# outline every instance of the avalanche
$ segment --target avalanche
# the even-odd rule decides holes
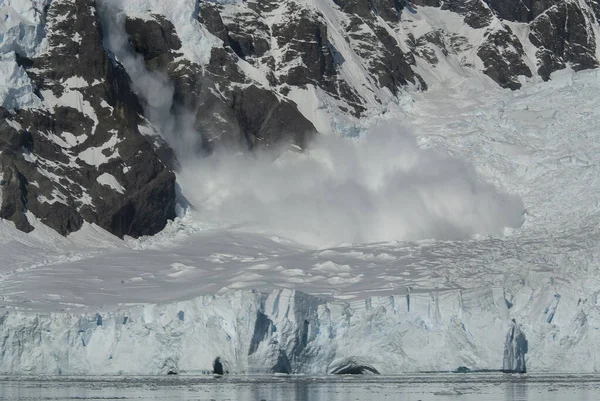
[[[383,242],[310,247],[263,229],[207,225],[190,210],[156,237],[120,241],[91,225],[65,239],[40,226],[31,234],[17,233],[8,222],[0,224],[0,235],[10,245],[0,247],[3,262],[0,283],[0,372],[6,374],[207,374],[220,364],[228,373],[327,373],[354,372],[392,374],[421,371],[490,370],[541,372],[597,372],[600,321],[598,268],[600,211],[592,190],[600,185],[598,71],[574,73],[569,71],[554,75],[551,82],[531,85],[518,92],[471,87],[469,79],[403,98],[404,110],[386,118],[409,125],[420,148],[435,148],[471,164],[480,176],[522,199],[526,209],[523,225],[493,236],[477,235],[461,241],[428,240]]]

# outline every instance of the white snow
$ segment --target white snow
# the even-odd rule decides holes
[[[21,124],[13,120],[6,120],[6,123],[11,127],[18,131],[22,129],[22,128]]]
[[[185,58],[201,65],[204,65],[210,61],[210,56],[212,47],[221,45],[221,41],[205,30],[203,26],[195,19],[197,2],[194,0],[171,0],[167,2],[160,0],[137,0],[133,1],[111,0],[101,0],[99,3],[108,8],[113,12],[123,11],[128,16],[148,20],[152,20],[154,15],[162,15],[172,22],[182,43],[182,48],[177,52],[181,52]]]
[[[113,107],[108,104],[105,100],[102,100],[101,105],[101,107],[110,109],[111,111],[111,113],[114,109]]]
[[[42,90],[41,93],[43,100],[43,104],[49,111],[53,112],[57,106],[70,107],[75,109],[91,119],[94,123],[91,134],[93,134],[99,122],[95,111],[89,101],[85,100],[83,94],[79,91],[75,89],[71,89],[68,85],[75,85],[75,87],[80,87],[79,85],[86,86],[85,80],[75,77],[67,81],[65,89],[61,96],[58,99],[51,90]]]
[[[105,186],[107,186],[119,193],[123,194],[125,193],[125,189],[117,180],[114,176],[108,173],[104,173],[97,177],[97,182]]]
[[[63,131],[61,134],[62,139],[64,140],[67,146],[64,147],[68,148],[73,147],[83,143],[89,137],[85,134],[84,134],[77,136],[69,132]]]
[[[102,145],[98,147],[90,147],[81,152],[78,156],[79,158],[89,165],[96,166],[96,167],[108,162],[112,159],[120,157],[118,150],[116,146],[122,141],[118,138],[117,133],[114,133],[112,137],[108,141]],[[104,151],[109,150],[113,153],[107,156],[106,157]]]
[[[330,134],[338,131],[332,125],[331,110],[336,104],[326,103],[331,98],[324,94],[322,88],[317,88],[313,85],[307,85],[306,88],[291,87],[289,92],[287,98],[293,101],[297,106],[299,111],[310,121],[311,121],[319,133],[324,134]]]
[[[40,203],[44,203],[53,204],[57,202],[67,205],[68,205],[67,197],[59,191],[55,189],[54,189],[51,194],[52,198],[48,198],[42,195],[38,196],[38,200]]]
[[[85,88],[89,86],[89,85],[85,79],[81,77],[76,76],[72,76],[63,82],[63,85],[68,88],[72,89]]]
[[[18,66],[16,62],[14,53],[8,53],[6,54],[0,54],[0,106],[9,109],[15,109],[29,107],[36,107],[41,104],[40,100],[34,95],[31,81],[22,67]]]

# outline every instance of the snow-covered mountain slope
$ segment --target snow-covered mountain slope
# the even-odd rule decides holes
[[[358,135],[365,127],[365,121],[403,108],[403,93],[448,86],[466,79],[483,88],[501,87],[518,89],[523,83],[549,79],[553,72],[566,68],[577,70],[598,67],[599,6],[597,0],[416,0],[413,7],[403,0],[251,0],[247,1],[161,0],[1,0],[0,7],[0,170],[4,176],[0,218],[11,220],[24,232],[34,228],[27,216],[31,214],[63,235],[79,230],[85,222],[98,225],[118,236],[155,234],[175,215],[176,187],[173,172],[191,157],[225,148],[245,151],[289,145],[306,148],[318,134]]]
[[[148,131],[137,96],[131,91],[129,79],[123,69],[104,48],[100,21],[94,0],[72,1],[9,1],[0,2],[0,41],[4,60],[13,66],[1,69],[10,72],[4,81],[10,89],[1,100],[0,115],[0,164],[2,195],[0,207],[0,218],[11,220],[23,231],[31,231],[33,227],[27,216],[31,214],[48,226],[65,235],[81,228],[84,221],[97,224],[119,236],[152,234],[162,229],[167,220],[175,216],[175,177],[159,157],[155,138],[144,134]]]
[[[222,369],[231,373],[288,372],[304,373],[375,372],[394,374],[405,372],[455,370],[460,368],[542,372],[598,372],[598,298],[599,210],[593,191],[600,178],[598,154],[598,71],[553,74],[553,80],[515,92],[470,86],[468,79],[460,86],[434,89],[405,97],[405,111],[390,118],[392,122],[401,121],[412,129],[421,148],[438,148],[472,164],[479,175],[512,193],[520,194],[526,211],[523,225],[493,236],[475,236],[466,240],[392,241],[311,248],[281,237],[274,226],[208,227],[200,209],[156,236],[123,242],[90,225],[65,239],[49,230],[23,234],[3,223],[2,238],[11,238],[10,247],[0,247],[4,270],[0,285],[2,313],[0,319],[0,372],[34,374],[129,374],[204,373]],[[475,192],[470,197],[456,189],[435,196],[442,202],[473,202]],[[320,227],[315,222],[314,238],[319,238]],[[275,162],[273,170],[286,167]]]

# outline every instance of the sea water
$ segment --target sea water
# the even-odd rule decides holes
[[[237,401],[320,401],[329,400],[350,401],[355,400],[454,401],[600,401],[600,375],[561,375],[557,376],[482,374],[433,374],[388,377],[376,376],[331,376],[319,377],[297,376],[260,376],[189,377],[183,376],[157,377],[120,377],[102,378],[90,377],[82,378],[0,377],[0,400],[129,400],[148,401],[152,400]]]

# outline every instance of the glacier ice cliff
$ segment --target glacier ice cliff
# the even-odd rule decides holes
[[[561,331],[554,325],[541,326],[536,318],[543,318],[544,310],[528,305],[529,320],[521,315],[517,324],[511,317],[513,305],[506,299],[502,288],[470,290],[442,290],[393,296],[375,296],[357,301],[330,301],[293,290],[278,290],[266,292],[244,290],[164,304],[125,306],[109,311],[82,313],[35,313],[20,311],[6,311],[0,317],[0,374],[112,375],[197,374],[228,373],[234,374],[293,373],[316,374],[349,373],[370,373],[393,374],[422,371],[454,371],[463,366],[473,370],[525,372],[525,365],[535,371],[595,371],[595,362],[578,359],[579,352],[596,345],[599,338],[585,334],[594,327],[581,304],[569,314]],[[534,304],[541,304],[545,297],[543,292]]]

